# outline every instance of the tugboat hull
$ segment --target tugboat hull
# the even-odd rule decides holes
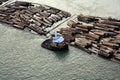
[[[68,50],[68,44],[67,44],[64,42],[63,42],[58,45],[57,46],[57,47],[51,45],[52,43],[52,39],[48,39],[44,41],[41,45],[41,47],[54,51],[63,51]],[[62,46],[60,45],[63,44]]]

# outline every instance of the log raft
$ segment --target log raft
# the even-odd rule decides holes
[[[16,28],[23,30],[26,28],[27,28],[41,35],[45,35],[47,31],[46,31],[47,29],[46,28],[52,27],[52,25],[57,23],[57,22],[62,20],[63,18],[67,18],[71,16],[71,14],[65,11],[63,11],[59,9],[45,5],[32,3],[28,2],[21,1],[18,1],[14,2],[3,7],[0,7],[0,22],[9,24],[10,25],[11,25]]]
[[[72,20],[68,21],[67,26],[68,24],[69,28],[65,28],[61,29],[61,33],[62,33],[66,41],[73,46],[77,47],[89,53],[91,53],[91,52],[104,57],[107,58],[111,59],[120,60],[120,20],[113,18],[106,18],[93,16],[89,16],[81,15],[81,14],[76,17],[77,20]],[[75,40],[72,40],[73,39]]]

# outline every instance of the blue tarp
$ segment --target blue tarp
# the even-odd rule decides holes
[[[62,36],[58,36],[56,32],[55,35],[55,36],[53,40],[51,41],[54,43],[60,43],[64,41],[64,38]]]

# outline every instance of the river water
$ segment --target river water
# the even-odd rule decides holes
[[[0,24],[0,80],[120,80],[120,64],[100,57],[99,56],[87,54],[86,52],[82,51],[79,49],[73,47],[69,47],[69,51],[67,52],[56,52],[50,51],[40,47],[40,44],[47,38],[45,37],[34,34],[16,29],[13,28],[5,24]],[[63,10],[71,12],[73,14],[77,14],[81,13],[86,14],[100,16],[111,16],[116,18],[120,18],[120,11],[119,13],[120,5],[119,6],[120,2],[119,0],[62,0],[33,0],[27,0],[29,1],[37,3],[46,4],[59,8]]]

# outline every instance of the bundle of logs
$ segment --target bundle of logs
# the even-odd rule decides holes
[[[0,5],[7,1],[9,0],[0,0]]]
[[[56,8],[45,5],[38,4],[26,2],[17,1],[13,3],[5,6],[4,7],[0,7],[0,22],[6,23],[11,25],[16,28],[24,30],[25,28],[29,28],[27,29],[32,30],[38,33],[39,34],[43,35],[46,34],[46,30],[45,29],[52,26],[55,23],[63,19],[64,18],[70,17],[72,15],[67,12],[57,9]]]
[[[97,17],[91,16],[85,16],[81,14],[76,17],[78,18],[69,21],[68,24],[69,27],[67,28],[63,28],[62,27],[61,32],[65,39],[65,41],[74,46],[84,50],[90,53],[94,53],[105,57],[108,58],[112,59],[116,59],[120,60],[120,20],[112,18],[108,17],[110,18]]]

